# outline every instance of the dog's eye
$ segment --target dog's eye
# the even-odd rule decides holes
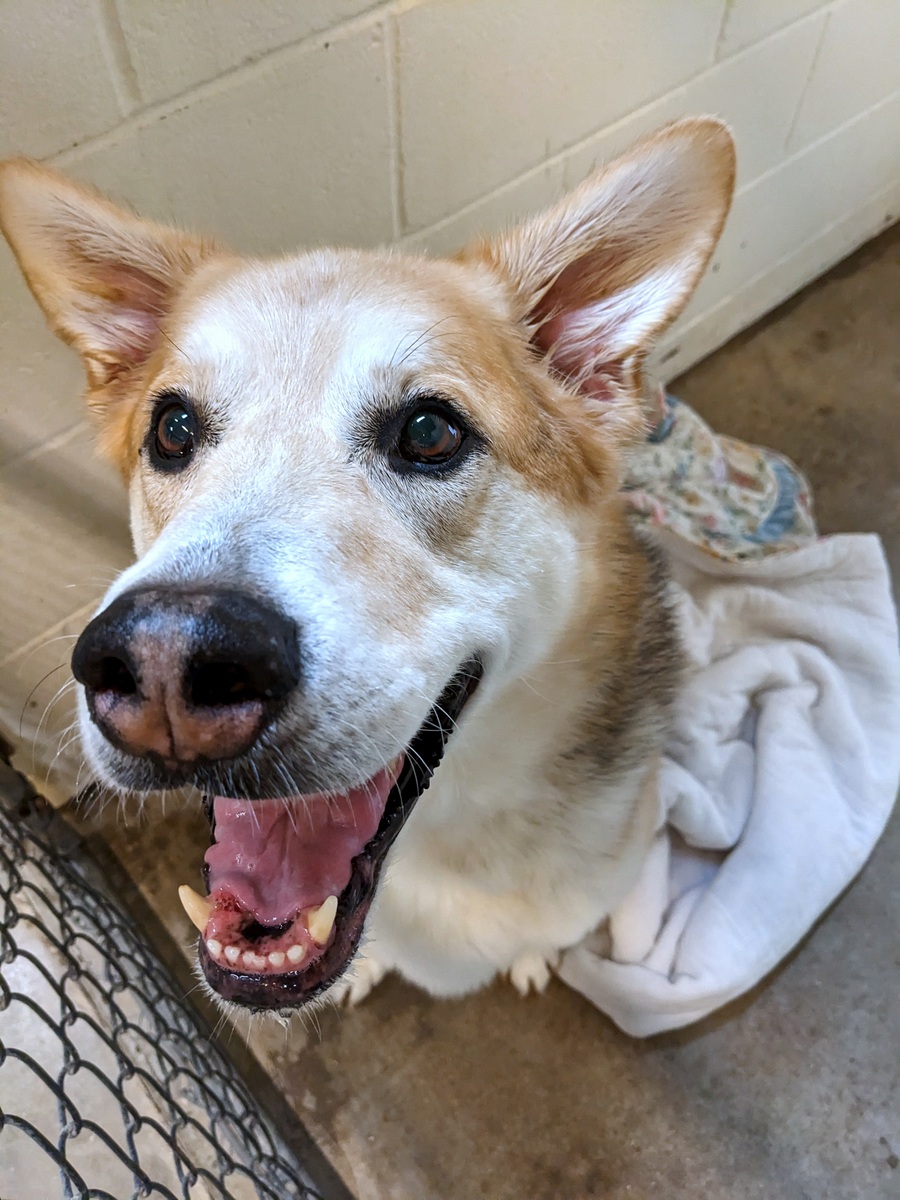
[[[435,406],[425,405],[414,410],[403,425],[397,445],[397,451],[407,462],[420,465],[441,465],[450,461],[462,447],[464,440],[464,432],[460,422],[450,414]]]
[[[198,423],[195,413],[188,402],[180,398],[172,398],[159,404],[154,417],[151,432],[151,446],[158,465],[170,468],[184,465],[193,452],[198,434]]]

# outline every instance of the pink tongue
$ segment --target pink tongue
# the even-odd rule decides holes
[[[293,919],[302,908],[319,904],[330,895],[340,895],[351,877],[351,861],[375,835],[402,760],[352,791],[337,795],[313,794],[274,800],[239,800],[214,797],[215,841],[204,856],[209,868],[209,893],[216,899],[218,893],[227,893],[261,924],[275,926]]]

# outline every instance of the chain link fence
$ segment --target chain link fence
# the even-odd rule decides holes
[[[127,910],[109,892],[105,878],[71,827],[35,794],[0,757],[0,1200],[124,1200],[128,1197],[204,1200],[348,1200],[348,1195],[300,1126],[292,1132],[313,1165],[301,1160],[260,1110],[256,1088],[251,1091],[186,999],[184,991]]]

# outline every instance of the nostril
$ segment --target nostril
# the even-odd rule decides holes
[[[112,655],[108,655],[100,658],[85,671],[87,685],[97,692],[112,692],[124,696],[136,695],[138,689],[136,679],[126,663],[122,659]]]
[[[230,662],[194,662],[189,667],[187,674],[187,694],[189,702],[196,707],[216,707],[238,705],[261,700],[266,698],[253,679],[248,668],[238,663]]]

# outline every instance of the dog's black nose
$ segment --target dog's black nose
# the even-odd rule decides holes
[[[228,589],[188,590],[154,587],[127,592],[116,599],[86,627],[73,650],[72,667],[76,680],[84,686],[92,718],[110,742],[132,755],[159,757],[171,768],[197,761],[233,758],[250,747],[300,680],[299,632],[295,623],[273,608],[244,593]]]

